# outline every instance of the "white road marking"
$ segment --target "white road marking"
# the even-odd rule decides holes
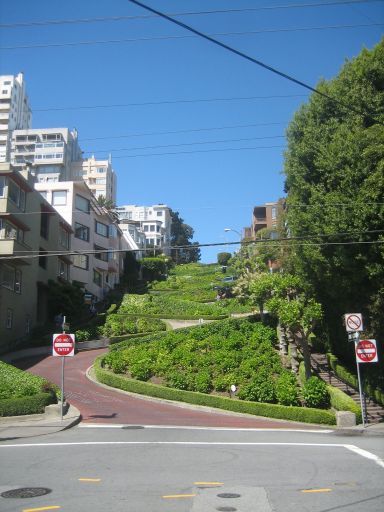
[[[381,467],[383,467],[384,469],[384,461],[377,456],[373,454],[354,445],[344,445],[347,449],[357,454],[370,460],[372,460]]]
[[[184,426],[162,425],[148,425],[126,424],[100,424],[90,423],[86,424],[82,423],[76,427],[79,428],[91,428],[100,429],[104,428],[108,429],[120,429],[124,428],[131,429],[137,428],[144,429],[157,429],[194,430],[219,431],[234,431],[267,432],[296,432],[328,434],[334,432],[334,430],[327,429],[317,430],[310,429],[268,428],[251,428],[243,427],[245,428],[231,427],[215,427],[193,426]]]
[[[221,446],[276,446],[299,447],[319,447],[344,448],[372,461],[384,468],[384,461],[377,456],[365,450],[361,449],[354,445],[331,443],[318,443],[270,442],[215,442],[193,441],[86,441],[82,442],[46,443],[1,444],[0,449],[13,448],[48,447],[88,446],[120,446],[124,445],[129,446],[160,445],[187,446],[187,447],[200,446],[206,446],[210,447]]]

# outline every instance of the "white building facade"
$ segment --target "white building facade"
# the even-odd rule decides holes
[[[20,169],[28,166],[38,182],[48,182],[67,181],[71,179],[71,167],[74,162],[82,159],[82,155],[81,150],[78,144],[78,136],[76,130],[71,131],[67,128],[47,128],[43,129],[14,130],[12,134],[11,153],[11,162],[13,166]]]
[[[71,242],[72,251],[77,254],[72,255],[71,281],[80,284],[86,293],[91,294],[96,301],[100,300],[119,283],[123,268],[124,251],[129,249],[116,222],[108,211],[98,205],[93,195],[86,184],[81,181],[69,181],[71,182],[36,183],[35,188],[72,227],[73,231]]]
[[[11,142],[12,132],[16,129],[27,129],[31,127],[32,119],[32,115],[26,90],[23,72],[16,75],[4,75],[0,76],[0,162],[5,162],[10,161]]]
[[[116,200],[116,194],[117,180],[116,175],[112,167],[112,162],[110,157],[108,160],[98,160],[93,156],[78,162],[74,162],[72,165],[72,180],[84,180],[96,198],[103,196],[109,203],[115,204]]]
[[[115,209],[119,217],[119,223],[123,224],[131,221],[135,221],[145,236],[147,254],[151,254],[148,250],[152,249],[162,251],[165,255],[170,255],[171,227],[172,222],[171,218],[170,209],[167,205],[161,204],[157,204],[152,206],[146,206],[128,205],[120,206]]]

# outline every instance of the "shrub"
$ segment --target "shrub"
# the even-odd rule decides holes
[[[276,396],[279,404],[289,406],[295,406],[299,405],[299,397],[298,386],[297,381],[295,375],[287,371],[279,376],[277,380],[276,387]]]
[[[246,385],[241,387],[238,393],[238,397],[243,400],[253,401],[265,403],[276,403],[276,391],[275,384],[274,380],[270,377],[266,376],[258,376],[253,379]]]
[[[30,397],[37,394],[41,393],[42,386],[48,382],[41,377],[33,375],[16,368],[13,366],[0,361],[0,400],[14,398]]]
[[[197,374],[194,379],[194,389],[192,390],[202,393],[209,393],[212,391],[213,387],[211,375],[206,371],[202,371]]]
[[[332,386],[328,385],[327,388],[330,396],[330,400],[331,406],[335,409],[339,411],[348,411],[353,412],[356,416],[356,420],[357,424],[362,423],[362,415],[360,406],[349,396],[341,390]]]
[[[330,396],[327,387],[326,383],[317,377],[313,376],[306,381],[303,387],[303,396],[305,403],[307,407],[320,408],[329,408],[330,404]]]
[[[44,413],[46,405],[47,406],[57,401],[50,392],[47,393],[41,392],[31,396],[25,397],[9,398],[4,400],[0,400],[0,416],[4,417],[9,416],[14,416]]]

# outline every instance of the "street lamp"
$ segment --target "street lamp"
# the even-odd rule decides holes
[[[224,228],[224,231],[227,232],[233,231],[234,232],[238,234],[240,238],[240,242],[242,238],[242,234],[238,231],[234,229],[230,228]]]

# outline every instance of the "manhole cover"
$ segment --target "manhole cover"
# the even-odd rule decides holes
[[[29,498],[41,496],[51,493],[51,489],[45,488],[18,488],[20,489],[15,489],[3,492],[1,495],[4,498]]]
[[[238,498],[242,495],[235,493],[221,493],[217,495],[217,496],[221,498]]]
[[[133,425],[131,426],[123,426],[122,429],[132,430],[135,429],[144,429],[144,426],[136,425],[138,426]]]
[[[215,509],[221,512],[233,512],[237,511],[237,509],[233,507],[228,506],[224,506],[222,507],[218,507]]]

